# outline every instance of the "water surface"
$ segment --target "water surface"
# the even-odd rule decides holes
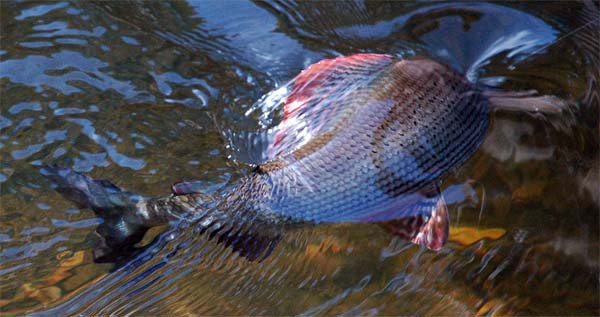
[[[296,315],[453,315],[462,314],[593,315],[599,314],[599,216],[599,153],[597,56],[590,55],[580,36],[562,37],[583,24],[590,11],[577,2],[476,3],[292,2],[201,1],[197,2],[0,2],[0,200],[0,310],[9,316],[35,312],[45,315],[83,314],[150,315]],[[532,89],[570,101],[570,112],[559,116],[544,116],[513,112],[496,112],[485,143],[476,155],[442,182],[452,219],[450,241],[440,252],[427,251],[394,237],[375,224],[314,225],[286,235],[270,257],[261,263],[249,262],[189,227],[158,228],[146,239],[153,247],[120,266],[93,263],[94,229],[100,222],[90,210],[79,210],[54,191],[38,171],[41,164],[61,164],[148,196],[167,195],[171,184],[182,179],[203,180],[207,189],[231,183],[249,172],[248,167],[233,160],[221,130],[251,131],[260,124],[261,111],[244,115],[259,97],[284,84],[307,66],[322,59],[362,52],[385,53],[400,57],[427,56],[446,63],[475,81],[514,92]]]

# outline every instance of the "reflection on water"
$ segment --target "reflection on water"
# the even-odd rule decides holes
[[[361,2],[269,3],[202,1],[189,3],[95,2],[1,2],[0,95],[0,307],[7,315],[34,312],[50,315],[69,313],[166,315],[179,314],[349,314],[353,315],[464,314],[592,315],[598,313],[598,137],[597,60],[590,56],[589,31],[556,41],[594,16],[594,4],[563,3],[451,4]],[[450,243],[439,252],[426,251],[393,237],[377,226],[358,223],[310,227],[287,234],[272,255],[261,263],[249,262],[183,224],[162,234],[157,230],[144,241],[154,245],[130,262],[112,272],[111,265],[93,263],[91,253],[95,240],[93,229],[99,222],[90,210],[79,210],[54,192],[37,171],[40,164],[57,163],[149,196],[167,194],[172,183],[184,179],[204,180],[200,185],[210,189],[232,182],[247,173],[247,167],[228,159],[230,153],[220,131],[252,131],[261,121],[260,110],[244,116],[253,102],[319,59],[358,52],[388,53],[398,56],[426,55],[442,61],[486,84],[516,91],[532,89],[572,101],[572,118],[497,112],[483,147],[469,162],[444,181],[452,218]]]

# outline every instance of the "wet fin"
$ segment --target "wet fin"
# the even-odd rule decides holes
[[[490,102],[490,106],[494,109],[509,111],[522,111],[534,113],[553,114],[559,114],[569,110],[569,103],[554,96],[550,96],[546,95],[542,96],[534,96],[535,91],[517,92],[510,92],[489,90],[484,92],[484,95],[487,96]]]
[[[588,60],[591,67],[588,67],[588,81],[586,91],[582,103],[592,109],[596,109],[600,108],[600,33],[600,5],[599,1],[585,0],[583,2],[584,7],[581,11],[579,21],[583,22],[583,31],[575,34],[575,43],[581,48]]]
[[[310,66],[285,85],[264,96],[249,109],[246,115],[259,111],[263,114],[260,119],[263,129],[255,132],[234,132],[228,131],[224,133],[236,159],[248,163],[257,165],[286,154],[292,153],[300,147],[310,142],[314,136],[324,134],[331,131],[343,118],[342,113],[348,108],[346,103],[355,101],[363,90],[358,88],[368,87],[372,80],[376,79],[379,73],[394,62],[394,56],[379,54],[357,54],[355,55],[323,60]]]
[[[368,86],[382,70],[390,66],[394,60],[392,56],[380,54],[356,54],[350,56],[326,59],[312,65],[303,71],[288,84],[288,95],[284,98],[283,121],[275,128],[273,140],[267,151],[267,157],[271,159],[284,154],[290,153],[302,145],[308,143],[313,136],[328,133],[342,118],[341,113],[348,108],[344,103],[355,100],[358,96],[348,97],[352,94],[357,94],[361,88]]]
[[[311,65],[297,76],[291,81],[292,85],[291,90],[285,100],[284,113],[284,120],[296,116],[297,112],[310,105],[306,103],[307,99],[315,98],[320,100],[327,98],[333,93],[335,94],[339,89],[352,84],[357,80],[374,75],[392,63],[393,57],[389,55],[377,54],[357,54],[353,55],[330,59],[326,59]]]
[[[41,169],[41,173],[52,182],[55,189],[79,207],[91,209],[105,221],[97,227],[95,232],[99,239],[93,251],[94,261],[99,262],[120,262],[130,258],[144,249],[135,245],[142,240],[149,227],[167,223],[170,220],[184,219],[195,224],[201,232],[205,232],[222,244],[250,261],[261,261],[270,255],[283,234],[282,228],[277,220],[259,215],[252,217],[247,213],[233,216],[229,210],[224,211],[214,206],[214,196],[204,193],[205,182],[181,182],[173,184],[174,195],[162,198],[146,199],[138,195],[127,192],[105,180],[96,180],[66,168],[55,166],[46,166]]]
[[[381,226],[394,235],[408,241],[412,241],[416,236],[427,220],[425,216],[415,216],[411,217],[388,221],[380,224]]]
[[[439,188],[436,186],[432,185],[422,191],[426,198],[414,204],[410,207],[421,210],[417,216],[410,217],[388,221],[380,224],[384,228],[403,239],[410,241],[413,243],[424,246],[431,250],[437,251],[441,249],[448,239],[449,225],[449,216],[447,207]]]
[[[96,263],[102,263],[115,262],[125,258],[130,258],[136,253],[144,249],[136,247],[136,244],[141,241],[149,228],[144,226],[136,226],[122,220],[122,218],[112,218],[107,220],[96,228],[95,233],[98,238],[93,251],[93,258]]]
[[[53,182],[53,187],[67,199],[73,202],[80,208],[88,208],[94,211],[97,216],[102,218],[104,222],[98,226],[96,230],[99,240],[93,252],[95,262],[111,262],[136,250],[135,244],[142,240],[143,236],[149,228],[141,222],[136,214],[137,208],[136,204],[144,199],[141,196],[127,192],[106,180],[95,180],[87,176],[59,166],[44,166],[40,171],[46,178]]]
[[[447,206],[442,196],[440,195],[434,208],[432,211],[431,215],[425,224],[420,229],[416,236],[410,241],[416,244],[423,245],[429,249],[437,251],[441,249],[443,245],[447,242],[449,229],[449,218]]]

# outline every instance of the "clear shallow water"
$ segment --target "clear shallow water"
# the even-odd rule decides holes
[[[580,24],[578,4],[478,4],[342,3],[322,2],[306,4],[201,1],[167,4],[139,3],[1,2],[0,101],[0,139],[0,306],[3,313],[62,315],[66,313],[162,315],[182,314],[351,315],[463,314],[598,315],[598,148],[598,101],[588,96],[599,75],[575,36],[540,51],[539,47],[553,42]],[[52,190],[38,170],[40,164],[57,163],[146,195],[166,195],[172,183],[182,179],[204,179],[207,187],[232,182],[248,172],[245,166],[228,159],[229,151],[218,129],[253,130],[259,123],[260,112],[249,118],[243,115],[262,95],[285,83],[304,68],[320,59],[359,52],[389,53],[398,56],[426,55],[444,62],[480,82],[510,90],[534,89],[572,101],[572,115],[543,117],[513,112],[493,113],[493,125],[481,150],[465,165],[443,181],[452,219],[450,242],[439,252],[425,251],[396,238],[376,225],[360,224],[310,227],[287,234],[271,256],[261,263],[251,263],[184,225],[157,236],[164,228],[154,229],[155,247],[115,269],[109,264],[93,264],[94,227],[100,222],[90,210],[79,210]],[[474,196],[463,198],[453,195],[457,186],[468,188]]]

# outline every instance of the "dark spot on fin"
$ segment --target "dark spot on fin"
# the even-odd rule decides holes
[[[283,227],[279,224],[258,219],[247,220],[245,223],[238,223],[232,218],[229,223],[224,226],[210,226],[208,229],[210,239],[216,238],[218,243],[230,249],[249,261],[261,261],[267,258],[275,248],[284,234]]]
[[[410,207],[421,210],[420,215],[388,221],[380,224],[384,228],[401,238],[426,247],[429,249],[436,251],[441,249],[448,239],[449,225],[449,216],[446,204],[441,194],[437,185],[431,185],[421,191],[425,198]]]
[[[240,232],[230,233],[224,234],[219,237],[219,242],[224,244],[226,247],[230,247],[234,252],[238,252],[240,256],[245,258],[250,261],[261,261],[267,258],[272,252],[282,237],[279,235],[273,236],[263,235],[256,233],[255,234]]]
[[[267,258],[275,248],[283,236],[284,233],[283,228],[280,224],[269,222],[259,219],[236,219],[228,217],[224,218],[217,214],[213,214],[209,211],[207,217],[221,218],[209,224],[204,223],[199,225],[196,232],[199,234],[207,234],[210,240],[215,239],[218,244],[230,249],[249,261],[261,261]]]
[[[95,180],[88,176],[63,167],[51,165],[41,168],[40,173],[53,183],[53,187],[67,199],[73,202],[80,208],[88,208],[94,211],[96,215],[105,221],[95,229],[99,239],[93,252],[95,262],[114,262],[126,256],[131,256],[137,249],[135,244],[141,241],[148,228],[141,224],[136,214],[137,210],[136,203],[142,200],[141,196],[124,191],[117,186],[106,180]]]

